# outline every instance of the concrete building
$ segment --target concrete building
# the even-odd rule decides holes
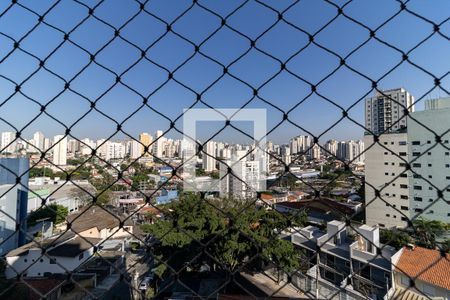
[[[325,149],[330,153],[326,153],[327,156],[330,155],[336,156],[337,154],[338,146],[338,142],[335,140],[330,140],[326,142],[325,147]]]
[[[68,138],[63,135],[56,135],[58,136],[54,136],[53,143],[53,149],[52,147],[53,153],[53,164],[57,166],[65,166],[67,163],[67,153],[68,149],[67,144],[67,139]]]
[[[408,122],[407,134],[409,159],[413,173],[408,174],[409,181],[410,216],[414,218],[421,216],[426,219],[442,221],[446,223],[450,223],[450,207],[448,201],[450,198],[450,132],[448,131],[450,127],[450,97],[425,101],[426,110],[414,112]],[[435,135],[441,136],[441,144],[435,144]],[[438,198],[438,190],[443,192],[443,198]]]
[[[164,152],[163,154],[164,149],[163,144],[164,146],[165,138],[163,137],[163,133],[161,130],[157,130],[155,136],[155,141],[153,145],[153,152],[152,154],[158,158],[162,160]]]
[[[406,227],[408,219],[410,219],[409,183],[408,175],[405,171],[405,166],[408,161],[408,154],[407,133],[390,133],[379,136],[379,144],[371,145],[374,143],[373,136],[367,134],[364,138],[364,142],[367,147],[372,147],[366,152],[365,167],[365,188],[366,210],[366,224],[389,228],[394,227]],[[378,196],[375,189],[381,192]]]
[[[28,176],[29,160],[26,158],[0,158],[0,244],[0,256],[24,244],[26,239],[25,233],[26,229],[27,204],[28,182]],[[20,184],[16,184],[16,178],[21,175]],[[17,230],[18,224],[21,230]]]
[[[2,155],[3,154],[7,153],[11,154],[16,152],[16,143],[15,138],[16,140],[15,133],[13,132],[2,132],[1,135],[1,145],[0,150]]]
[[[150,152],[151,154],[151,149],[148,149],[147,153],[146,151],[145,153],[144,148],[145,146],[150,147],[153,141],[153,137],[148,133],[144,133],[146,132],[139,134],[140,149],[140,153],[139,156],[141,155],[144,157],[151,157]]]
[[[307,272],[299,272],[291,278],[293,283],[310,297],[320,299],[383,299],[392,286],[391,277],[392,267],[390,259],[396,253],[395,249],[389,246],[380,244],[379,239],[379,228],[363,225],[355,229],[347,228],[344,222],[336,221],[327,222],[327,229],[325,233],[313,225],[299,229],[291,235],[291,242],[305,253],[306,258],[302,263],[302,267]],[[378,248],[382,249],[381,256],[376,253]]]
[[[131,159],[136,159],[141,156],[142,152],[142,146],[138,141],[132,140],[128,142],[128,149],[129,149],[128,153]]]
[[[32,141],[32,145],[36,148],[34,150],[40,151],[44,151],[44,144],[45,138],[43,133],[38,131],[34,133]]]
[[[446,223],[450,223],[450,212],[447,200],[450,196],[450,152],[449,148],[450,134],[448,130],[448,121],[450,117],[450,98],[426,101],[425,107],[430,108],[423,111],[410,113],[408,127],[405,132],[384,134],[379,137],[379,143],[370,148],[366,153],[365,169],[366,193],[366,204],[373,200],[366,208],[367,224],[391,227],[407,227],[407,221],[420,217],[430,220],[438,220]],[[373,143],[373,136],[366,135],[365,142],[369,148]],[[441,143],[436,144],[435,134],[440,137]],[[379,189],[381,194],[376,197],[374,188]],[[405,170],[408,163],[412,171]],[[439,196],[442,191],[442,197]]]
[[[409,112],[414,112],[414,97],[411,95],[403,88],[395,88],[397,89],[386,90],[379,92],[377,91],[373,97],[370,97],[365,100],[365,128],[373,134],[377,135],[386,132],[396,131],[407,126],[407,120],[403,111],[407,108]]]
[[[117,142],[113,142],[107,141],[105,144],[105,160],[117,159],[121,159],[125,157],[125,146],[123,143]]]
[[[220,179],[220,197],[224,197],[245,198],[245,199],[254,197],[256,195],[256,191],[260,191],[261,181],[260,162],[247,160],[244,158],[240,160],[238,159],[228,160],[224,163],[220,163],[220,171],[219,175]],[[232,174],[227,174],[228,170],[228,166],[232,168]]]
[[[209,172],[216,170],[216,158],[215,160],[216,154],[216,142],[212,141],[208,141],[204,146],[202,156],[203,163],[202,164],[204,171]]]

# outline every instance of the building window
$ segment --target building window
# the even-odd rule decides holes
[[[446,169],[447,168],[450,168],[450,164],[445,164]]]
[[[405,173],[403,173],[399,175],[399,177],[406,178],[407,176],[407,174]]]
[[[422,178],[423,177],[419,174],[413,174],[413,178],[420,179],[418,178]]]
[[[431,179],[432,179],[432,175],[428,175],[428,178]]]
[[[414,197],[414,200],[420,202],[424,201],[423,200],[422,197]]]
[[[422,190],[422,186],[418,186],[414,185],[413,189],[414,187],[414,190]]]
[[[388,162],[385,162],[384,165],[388,165]]]
[[[399,152],[399,155],[401,156],[405,156],[408,154],[405,152]]]
[[[405,189],[409,188],[408,187],[406,184],[400,184],[400,188]]]
[[[420,145],[420,141],[412,141],[412,145]]]
[[[449,180],[450,180],[450,176],[446,176],[446,179]]]
[[[407,145],[407,142],[405,141],[399,141],[399,145]]]
[[[419,152],[412,152],[412,156],[420,156],[421,153]]]
[[[388,176],[389,173],[387,172],[385,172],[385,176]]]
[[[406,206],[401,206],[401,210],[408,210],[408,207]]]
[[[427,144],[431,144],[431,141],[429,140],[428,139]]]
[[[400,198],[403,199],[408,199],[408,196],[406,195],[401,195]]]
[[[432,167],[432,163],[431,165],[429,162],[428,167]]]
[[[390,214],[386,214],[386,217],[390,217]]]
[[[389,153],[388,152],[384,152],[384,155],[388,155]]]
[[[422,167],[421,166],[421,164],[419,163],[413,163],[413,167],[418,168]]]
[[[56,264],[56,259],[52,258],[50,258],[50,262],[48,263],[52,264]]]
[[[415,210],[414,211],[418,213],[424,212],[423,211],[423,209],[419,208],[415,208]]]
[[[403,216],[401,218],[402,221],[408,221],[408,218],[407,218]]]
[[[450,155],[450,153],[449,152],[445,152],[445,155],[448,156]]]

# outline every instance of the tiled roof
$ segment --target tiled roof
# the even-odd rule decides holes
[[[430,283],[430,284],[450,290],[450,254],[446,254],[444,258],[439,251],[419,247],[415,247],[411,250],[405,247],[396,265],[396,270],[401,272],[407,275],[413,279],[417,278],[422,281]]]

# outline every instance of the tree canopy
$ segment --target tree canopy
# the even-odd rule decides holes
[[[61,205],[55,204],[50,204],[30,213],[27,220],[29,226],[32,226],[36,224],[38,219],[39,220],[41,219],[50,218],[47,220],[53,222],[53,224],[58,224],[64,222],[68,214],[68,209],[65,207]]]
[[[181,195],[180,200],[167,205],[165,218],[158,221],[153,224],[143,224],[142,229],[153,237],[155,241],[154,252],[159,261],[165,261],[172,269],[179,270],[188,262],[191,269],[195,269],[206,264],[214,270],[232,272],[239,270],[244,267],[249,270],[256,270],[269,263],[273,263],[281,270],[288,272],[293,271],[299,267],[299,254],[290,242],[279,238],[281,231],[291,226],[299,226],[305,224],[306,214],[294,217],[288,217],[277,212],[255,207],[253,203],[240,200],[226,199],[207,200],[193,194]],[[162,265],[158,267],[165,269]]]

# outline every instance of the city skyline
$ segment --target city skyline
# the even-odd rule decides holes
[[[117,39],[96,55],[96,63],[90,63],[88,54],[80,46],[93,53],[114,36],[114,30],[97,20],[90,20],[71,33],[69,40],[45,62],[45,68],[69,81],[85,65],[90,64],[85,71],[70,84],[70,89],[59,95],[65,88],[63,80],[42,69],[22,85],[19,92],[15,92],[15,86],[39,65],[39,59],[43,59],[65,36],[43,23],[40,29],[23,40],[20,47],[38,57],[33,58],[20,51],[6,58],[2,65],[1,74],[10,80],[0,80],[0,98],[11,100],[0,105],[2,116],[0,131],[15,131],[7,122],[21,131],[28,121],[40,114],[40,105],[58,97],[45,108],[47,113],[69,127],[85,113],[89,113],[72,128],[72,134],[79,136],[109,136],[117,131],[117,124],[123,121],[142,105],[142,96],[150,96],[147,101],[151,108],[174,121],[184,109],[195,103],[198,108],[206,107],[197,98],[214,107],[240,107],[253,98],[248,108],[268,108],[268,128],[272,128],[283,119],[283,115],[311,93],[311,85],[286,72],[282,72],[267,84],[263,83],[279,72],[279,61],[286,61],[300,48],[308,46],[300,55],[293,58],[285,65],[291,72],[315,85],[339,66],[339,58],[308,42],[308,35],[292,29],[287,21],[313,34],[336,15],[336,7],[321,1],[306,1],[282,15],[285,19],[269,30],[255,43],[258,48],[271,54],[276,60],[254,49],[246,53],[249,46],[247,36],[253,39],[269,28],[268,21],[278,17],[275,12],[251,1],[227,20],[227,26],[243,32],[244,36],[237,34],[227,27],[218,31],[215,37],[208,40],[198,48],[204,55],[194,52],[193,46],[175,34],[169,33],[146,53],[147,57],[121,77],[120,82],[115,85],[116,76],[105,68],[119,74],[140,57],[141,52],[125,41],[129,41],[145,48],[164,34],[165,24],[145,13],[122,29]],[[364,126],[364,101],[358,100],[375,93],[371,81],[357,74],[344,66],[318,86],[315,93],[289,113],[289,119],[317,136],[322,133],[341,117],[342,111],[336,104],[346,109],[354,105],[347,115]],[[439,97],[446,93],[438,88],[429,91],[434,82],[433,78],[406,61],[385,77],[381,77],[403,59],[400,53],[372,39],[347,59],[346,63],[377,83],[377,89],[405,88],[418,99],[417,108],[423,108],[423,99]],[[392,22],[378,30],[377,37],[406,52],[433,31],[433,25],[417,18],[412,19],[406,14],[401,14]],[[369,37],[369,31],[363,29],[346,19],[339,18],[316,36],[314,42],[344,56]],[[195,5],[191,12],[173,24],[173,31],[198,44],[206,39],[210,33],[220,27],[220,18]],[[435,36],[408,55],[410,61],[432,71],[437,78],[447,73],[445,67],[450,61],[446,39]],[[355,20],[364,19],[368,26],[376,28],[388,17],[398,12],[399,6],[395,1],[386,1],[385,5],[351,3],[343,10]],[[170,128],[170,121],[145,106],[123,124],[122,130],[134,136],[144,131]],[[88,10],[84,6],[62,2],[46,16],[45,22],[68,32]],[[36,18],[23,8],[15,8],[14,13],[6,13],[0,24],[8,36],[18,39],[34,24]],[[128,6],[119,2],[95,8],[95,16],[117,27],[123,25],[125,20],[139,10],[138,2]],[[450,10],[450,2],[438,1],[431,6],[419,1],[414,1],[407,6],[412,11],[420,11],[428,18],[438,23],[446,18],[445,12]],[[346,119],[325,134],[340,139],[353,139],[362,137],[363,129]],[[42,113],[23,133],[27,133],[32,128],[41,128],[50,135],[62,134],[66,128]],[[161,2],[154,4],[159,16],[167,22],[171,22],[177,14],[190,5],[191,1],[180,2],[176,12],[167,3]],[[209,1],[202,4],[224,17],[239,4],[232,1],[218,3]],[[272,133],[276,138],[285,139],[296,134],[299,129],[285,122]],[[226,69],[245,84],[229,75],[222,76],[222,67],[204,56],[211,56],[225,66],[246,52],[238,62]],[[32,9],[44,12],[49,4],[39,1],[25,3]],[[167,79],[168,71],[156,66],[152,61],[162,65],[173,74],[173,78],[157,91],[158,86]],[[0,53],[7,53],[12,46],[9,42],[0,43]],[[114,85],[96,104],[96,110],[91,110],[89,100],[95,100]],[[288,3],[271,3],[278,10],[286,8]],[[449,85],[450,76],[441,78],[441,86]],[[175,69],[194,53],[195,54],[181,69]],[[372,15],[372,6],[376,6],[378,13]],[[208,89],[217,78],[221,79]],[[179,120],[174,124],[181,129]],[[414,31],[415,35],[402,34]],[[254,99],[254,89],[259,91]]]

